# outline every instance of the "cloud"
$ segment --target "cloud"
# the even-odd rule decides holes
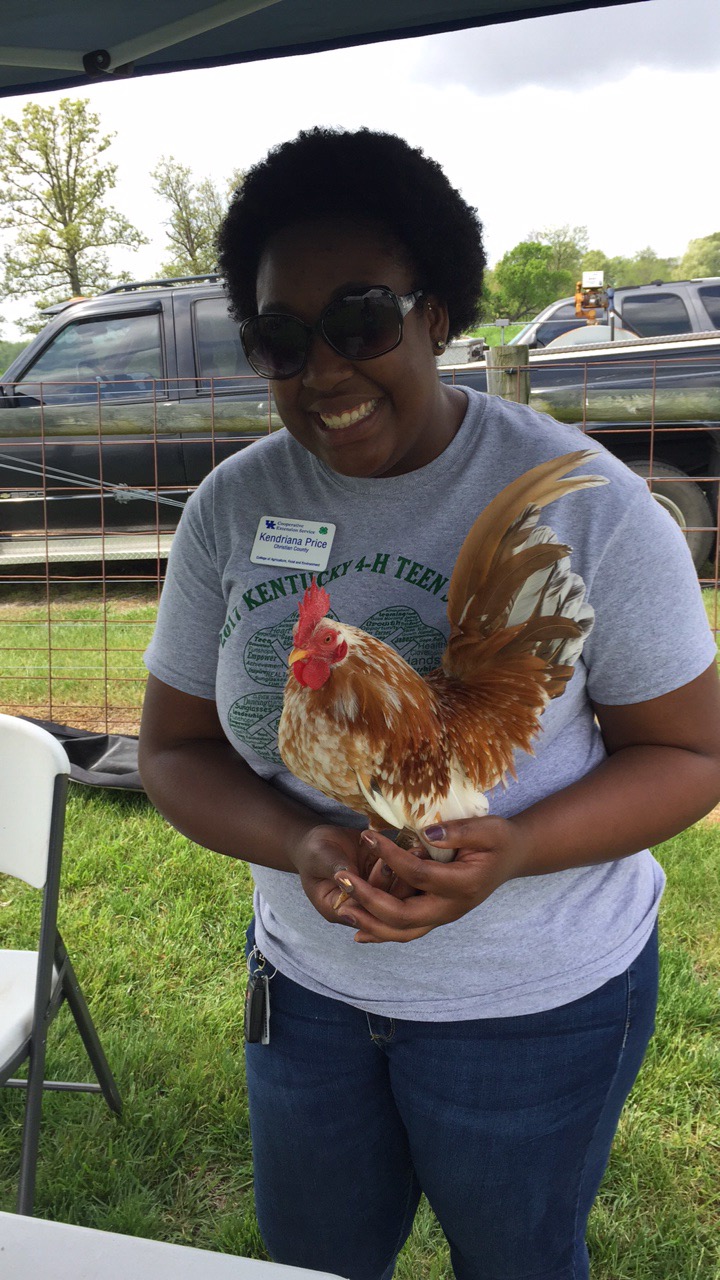
[[[676,71],[707,70],[720,66],[720,7],[715,0],[643,0],[643,2],[557,15],[446,34],[422,43],[413,78],[438,85],[462,85],[483,96],[510,92],[530,85],[581,91],[603,82],[617,82],[638,67]]]

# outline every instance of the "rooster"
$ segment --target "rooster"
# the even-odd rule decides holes
[[[329,594],[313,580],[299,605],[279,730],[279,750],[285,764],[299,779],[368,819],[373,828],[396,830],[404,847],[423,846],[435,860],[450,861],[456,851],[430,847],[423,835],[424,827],[487,813],[486,791],[513,774],[515,751],[531,752],[545,704],[563,693],[593,621],[593,610],[585,600],[583,581],[569,569],[569,547],[559,543],[551,529],[537,524],[540,509],[568,493],[606,483],[601,476],[564,477],[596,454],[579,450],[536,466],[503,489],[475,521],[459,552],[448,589],[449,638],[439,668],[422,677],[391,647],[359,629],[329,618]]]

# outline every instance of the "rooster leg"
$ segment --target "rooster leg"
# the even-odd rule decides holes
[[[395,842],[399,847],[409,850],[418,846],[418,839],[407,827],[395,837]],[[341,890],[332,905],[334,910],[338,911],[350,897],[350,893]],[[392,871],[388,882],[383,886],[389,893],[397,882],[397,875]],[[371,830],[381,830],[381,826],[376,819],[370,819],[369,826]],[[390,867],[385,869],[390,872]]]

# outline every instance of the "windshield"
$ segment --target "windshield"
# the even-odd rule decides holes
[[[527,324],[510,340],[508,345],[514,345],[522,343],[524,339],[530,332],[533,328],[535,323],[535,319]]]

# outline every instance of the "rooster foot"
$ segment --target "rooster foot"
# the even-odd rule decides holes
[[[419,847],[419,841],[417,836],[408,828],[403,828],[397,835],[394,842],[400,848],[408,851]]]

